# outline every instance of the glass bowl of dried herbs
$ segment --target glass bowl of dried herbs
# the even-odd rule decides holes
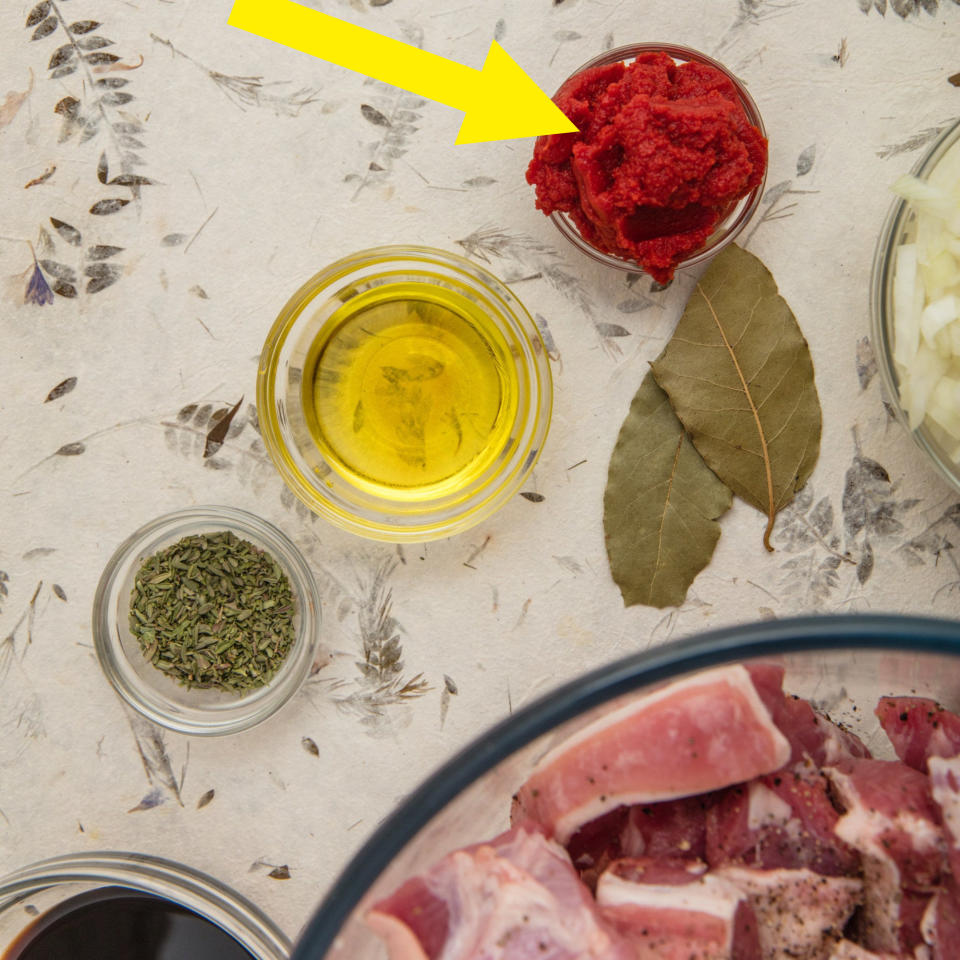
[[[94,645],[103,670],[120,697],[150,720],[183,734],[218,735],[244,730],[266,719],[291,698],[309,672],[318,642],[321,602],[316,582],[302,554],[280,530],[252,513],[224,506],[200,506],[169,513],[145,524],[120,545],[104,569],[95,597],[93,613]]]

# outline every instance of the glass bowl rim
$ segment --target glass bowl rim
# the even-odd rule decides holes
[[[870,332],[876,348],[880,378],[897,420],[929,458],[941,475],[956,489],[960,489],[960,465],[944,459],[925,427],[925,421],[915,429],[910,428],[908,417],[900,402],[899,378],[893,358],[892,342],[893,326],[892,281],[897,240],[903,222],[909,211],[909,203],[901,197],[895,197],[888,208],[877,242],[871,271],[870,292]],[[960,138],[960,117],[945,127],[911,168],[910,173],[922,178]]]
[[[350,860],[302,930],[290,960],[320,960],[325,957],[349,915],[398,852],[454,798],[495,765],[540,736],[593,707],[644,686],[719,664],[785,654],[843,649],[918,652],[960,656],[960,621],[890,614],[830,614],[764,621],[712,630],[614,661],[543,695],[474,739],[438,768],[385,819]]]
[[[749,121],[757,128],[766,141],[768,136],[759,108],[745,84],[726,66],[712,57],[694,48],[675,43],[648,41],[618,46],[595,56],[572,72],[561,84],[554,96],[574,77],[586,70],[596,66],[633,59],[641,53],[665,52],[675,59],[705,63],[716,68],[734,84]],[[684,269],[696,266],[712,258],[737,238],[753,217],[762,199],[769,169],[769,161],[765,166],[761,181],[746,195],[749,199],[734,222],[730,224],[716,242],[701,249],[676,265],[675,269]],[[556,211],[550,215],[550,219],[561,235],[580,251],[595,261],[624,272],[648,274],[639,263],[605,253],[586,241],[566,215]]]
[[[283,531],[267,520],[247,510],[223,505],[206,504],[178,509],[155,517],[138,528],[115,548],[98,581],[92,609],[92,632],[95,652],[103,673],[115,691],[128,705],[151,721],[178,733],[195,736],[217,736],[239,732],[266,720],[288,702],[299,689],[309,671],[319,639],[322,616],[322,601],[317,583],[302,552]],[[170,713],[144,700],[137,682],[129,682],[117,665],[125,656],[109,627],[113,603],[127,605],[128,600],[120,596],[122,572],[147,542],[167,535],[186,536],[193,529],[202,527],[224,530],[263,543],[287,574],[299,607],[300,624],[294,644],[280,668],[267,684],[256,689],[249,695],[215,710],[193,707],[184,715]]]
[[[285,960],[289,957],[292,945],[285,933],[256,904],[212,876],[196,869],[169,859],[138,853],[118,851],[90,851],[56,856],[38,861],[0,876],[0,911],[42,889],[73,883],[101,883],[105,886],[118,886],[163,897],[190,909],[217,925],[249,950],[251,945],[240,937],[257,939],[257,960]],[[230,920],[231,927],[225,926],[202,909],[198,909],[198,903],[210,907],[223,919]]]
[[[549,432],[553,409],[553,375],[544,339],[531,313],[509,285],[482,263],[445,249],[417,244],[387,244],[362,249],[335,260],[311,276],[284,302],[265,339],[259,359],[256,400],[263,441],[272,462],[287,488],[314,513],[343,530],[379,542],[420,543],[459,534],[486,520],[516,494],[537,463]],[[529,347],[529,356],[516,359],[526,368],[529,386],[523,401],[529,409],[521,433],[525,445],[491,477],[490,486],[475,492],[472,499],[449,508],[453,515],[436,518],[436,508],[403,525],[380,522],[333,503],[319,485],[307,485],[279,454],[288,446],[267,412],[275,402],[279,355],[308,303],[321,291],[375,260],[388,265],[393,260],[423,261],[425,273],[436,264],[480,282],[502,302],[508,316]],[[389,500],[382,501],[382,512],[389,513]]]

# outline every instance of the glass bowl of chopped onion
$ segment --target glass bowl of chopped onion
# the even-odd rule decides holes
[[[577,678],[516,711],[441,767],[378,826],[336,881],[301,935],[291,960],[399,960],[550,957],[630,960],[637,957],[914,956],[913,946],[939,939],[943,957],[954,955],[946,930],[952,910],[959,917],[960,820],[960,622],[882,615],[808,617],[725,628],[634,655]],[[922,889],[906,875],[923,861]],[[884,860],[888,846],[903,872]]]
[[[944,129],[911,171],[892,184],[898,199],[893,202],[880,235],[874,259],[871,289],[872,330],[883,384],[897,416],[939,470],[955,486],[960,488],[960,120]]]
[[[151,721],[181,733],[202,736],[234,733],[257,724],[272,715],[296,693],[313,663],[319,637],[321,601],[315,579],[303,555],[282,531],[253,513],[225,506],[199,506],[168,513],[145,524],[118,547],[104,569],[95,595],[92,626],[95,650],[105,675],[123,700]]]

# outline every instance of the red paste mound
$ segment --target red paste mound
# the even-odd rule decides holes
[[[693,62],[677,64],[666,53],[649,53],[628,64],[620,62],[588,69],[567,81],[554,100],[580,131],[539,138],[526,177],[536,187],[537,207],[546,214],[558,211],[570,216],[585,241],[605,253],[635,261],[659,283],[670,281],[677,265],[701,248],[727,210],[762,181],[767,159],[767,141],[746,116],[731,80],[714,67]]]

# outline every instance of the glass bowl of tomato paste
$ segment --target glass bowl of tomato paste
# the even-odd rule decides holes
[[[675,270],[701,264],[734,240],[755,213],[763,192],[767,169],[767,135],[758,107],[743,83],[719,62],[689,47],[653,41],[614,48],[585,63],[564,82],[553,98],[578,127],[580,132],[541,137],[537,141],[526,179],[537,189],[537,207],[549,216],[562,235],[584,254],[605,265],[627,271],[649,273],[659,284],[671,281]]]
[[[602,945],[618,938],[595,911],[610,858],[684,869],[690,882],[727,871],[706,893],[709,910],[727,901],[730,884],[755,867],[766,881],[779,867],[791,882],[766,893],[777,903],[760,921],[767,933],[766,949],[688,950],[669,956],[864,956],[842,938],[863,942],[865,934],[846,921],[864,903],[860,840],[837,827],[845,808],[848,826],[880,823],[855,793],[867,781],[891,799],[905,822],[918,815],[916,839],[933,858],[921,890],[889,889],[891,910],[908,903],[912,919],[898,913],[881,933],[903,939],[892,955],[913,956],[924,913],[934,930],[933,891],[952,889],[942,902],[960,906],[949,868],[945,830],[934,809],[920,810],[938,790],[933,763],[960,764],[960,737],[960,622],[888,615],[834,615],[760,622],[712,631],[631,656],[586,674],[519,709],[445,764],[381,823],[346,867],[300,936],[291,960],[371,960],[415,958],[570,956],[620,959],[649,954]],[[792,944],[801,952],[775,951],[777,930],[819,940]],[[658,885],[655,923],[679,904]],[[697,908],[699,888],[680,884],[680,905]],[[610,783],[632,765],[648,778]],[[919,788],[921,803],[909,812],[907,794]],[[813,911],[832,904],[843,908],[827,917]],[[566,952],[556,950],[559,934],[567,935]],[[492,944],[517,944],[510,950],[485,949]],[[779,923],[785,915],[799,920],[798,927]],[[934,754],[928,777],[920,762]],[[597,935],[586,948],[584,930]]]

